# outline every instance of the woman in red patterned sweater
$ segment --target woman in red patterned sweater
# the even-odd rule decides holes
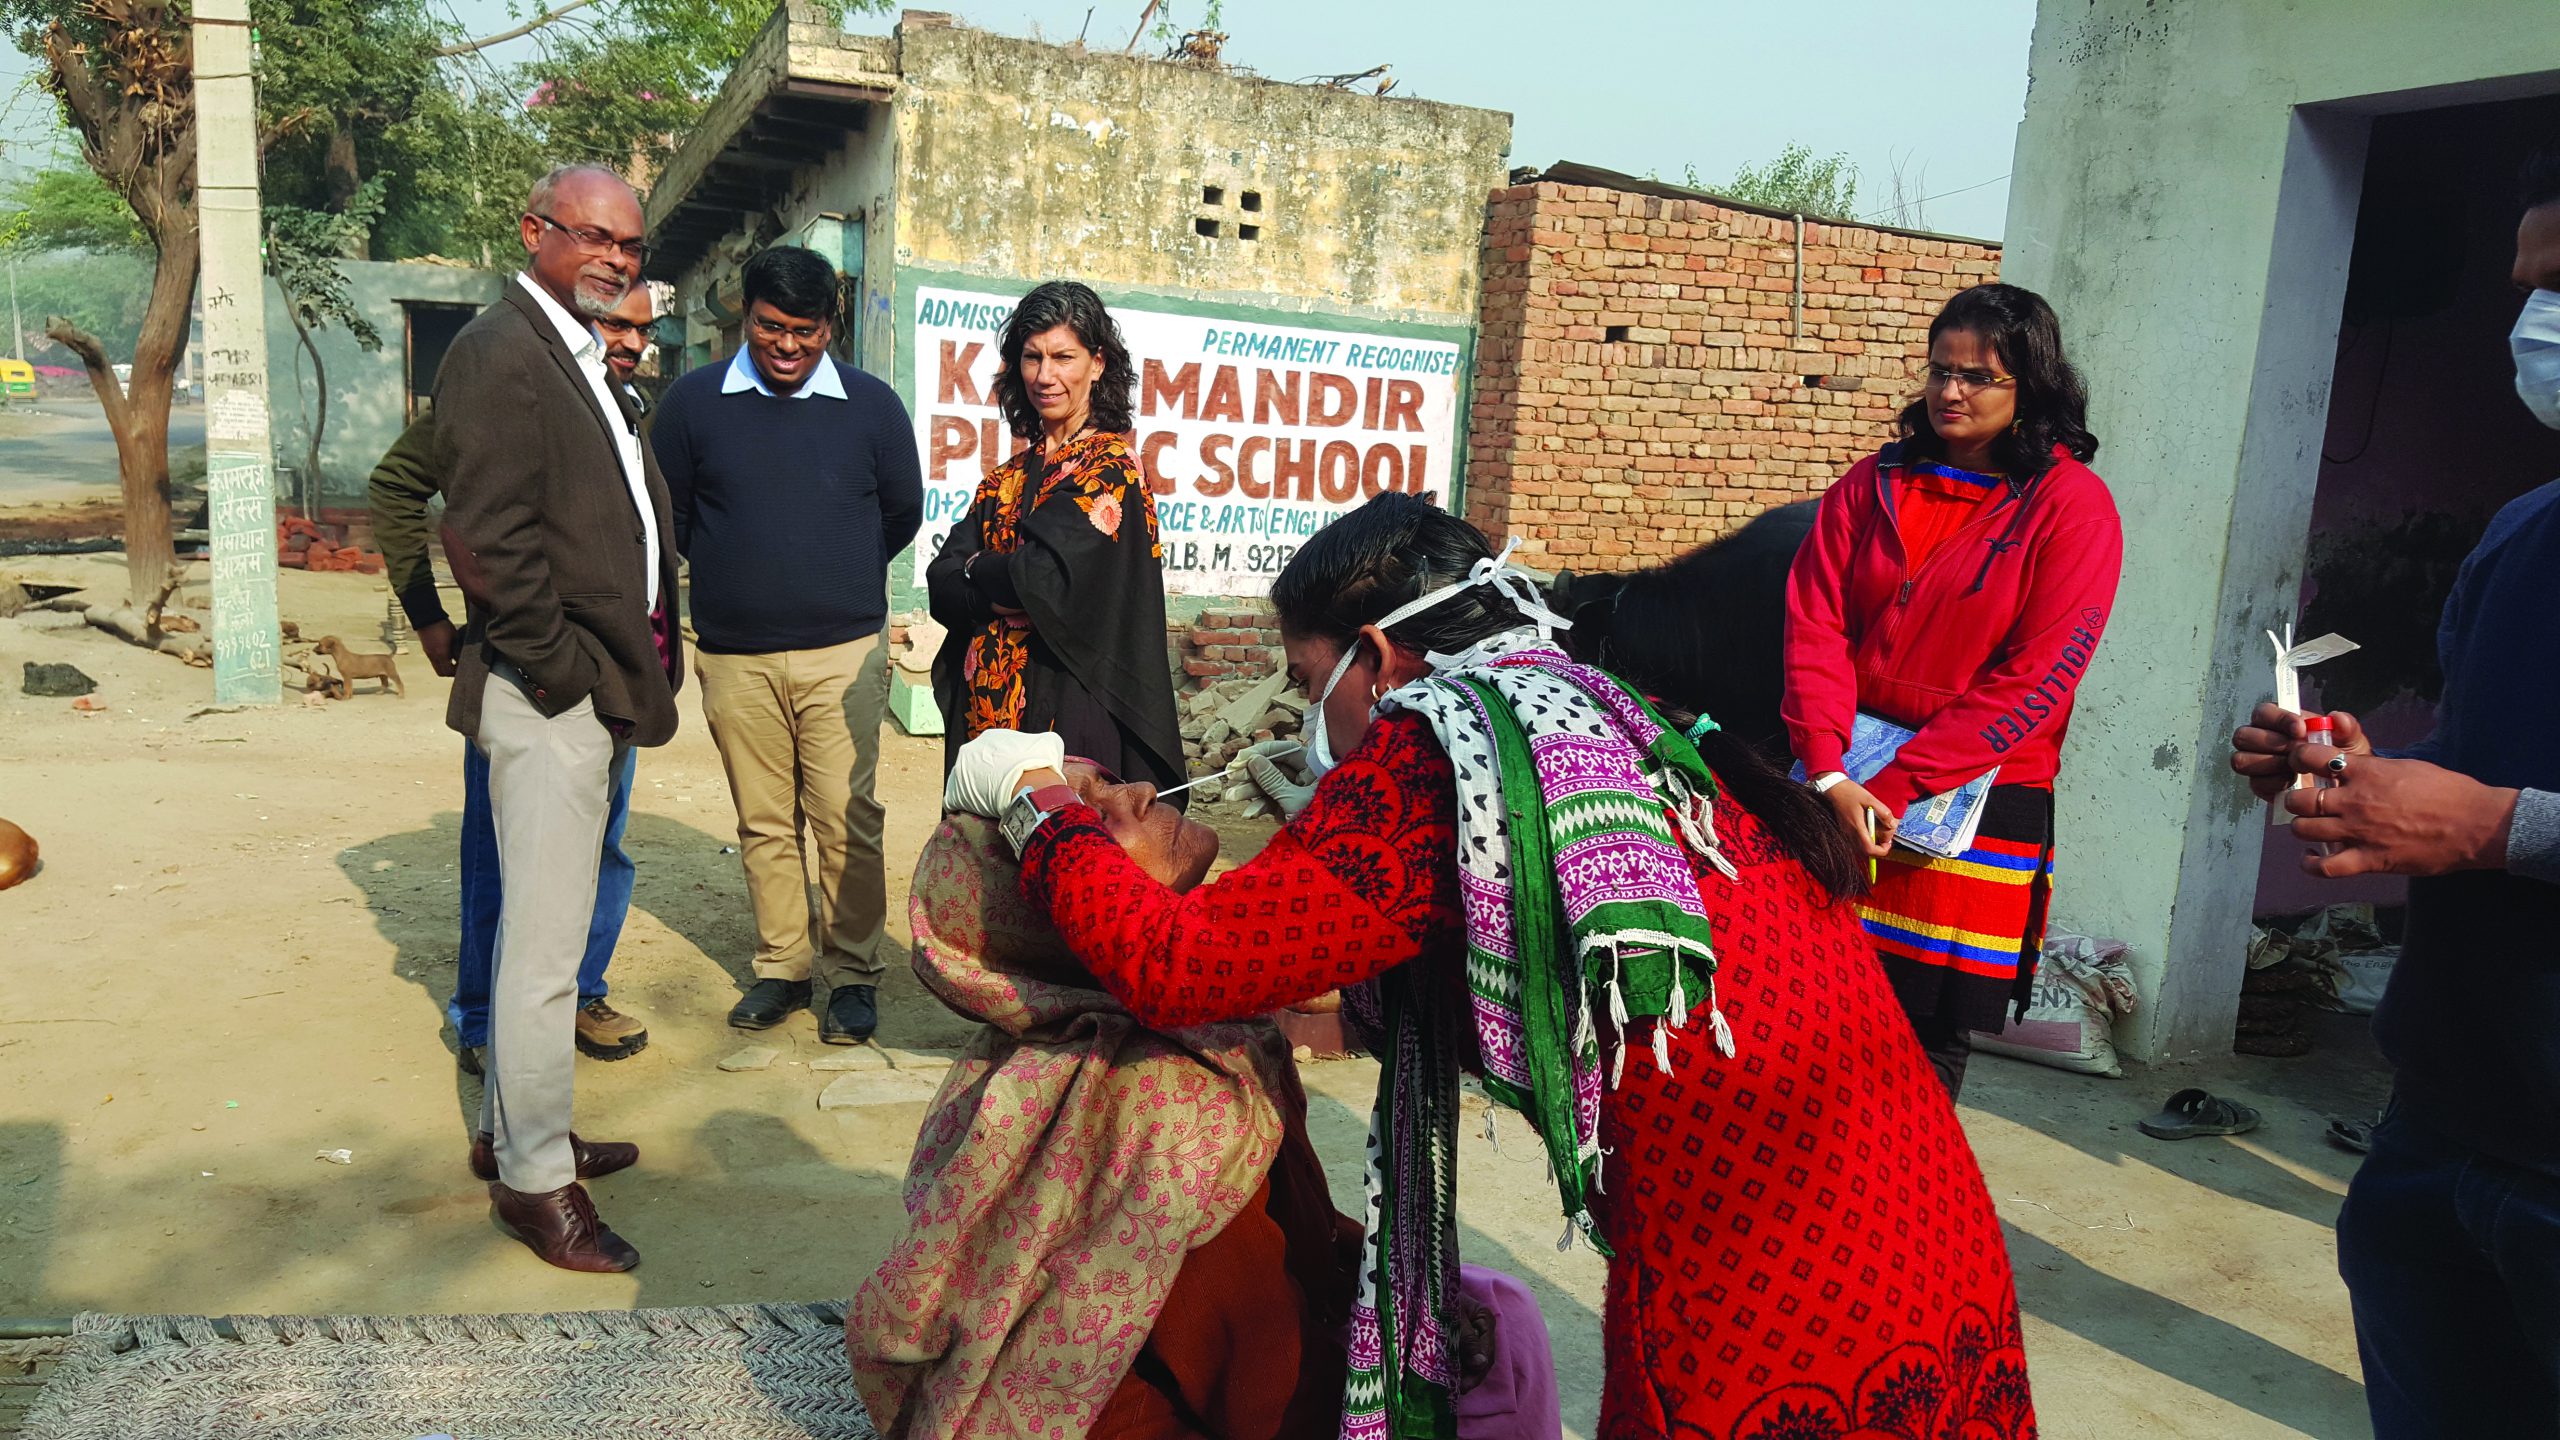
[[[1091,810],[999,735],[972,741],[946,803],[1001,813],[1021,849],[1026,897],[1050,913],[1069,948],[1148,1025],[1176,1026],[1254,1015],[1347,988],[1346,1012],[1371,1030],[1386,1073],[1373,1129],[1365,1330],[1356,1320],[1344,1435],[1447,1434],[1454,1055],[1546,1138],[1568,1216],[1609,1256],[1602,1436],[2013,1438],[2035,1435],[2011,1273],[1991,1200],[1944,1093],[1842,901],[1859,868],[1821,806],[1709,722],[1618,704],[1607,676],[1572,665],[1531,621],[1550,619],[1465,524],[1411,497],[1385,494],[1311,539],[1274,586],[1292,680],[1317,695],[1308,740],[1318,782],[1303,808],[1253,861],[1186,893],[1173,892],[1130,862]],[[1574,889],[1590,855],[1563,774],[1593,773],[1612,736],[1630,740],[1660,803],[1598,893]],[[1646,927],[1593,938],[1591,916],[1639,901],[1645,833],[1674,836],[1685,895],[1654,899]],[[1713,952],[1694,965],[1681,937],[1713,931]],[[1450,715],[1478,703],[1492,743]]]

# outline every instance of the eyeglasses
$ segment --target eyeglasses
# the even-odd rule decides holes
[[[1920,372],[1926,384],[1938,388],[1959,388],[1967,392],[1995,387],[2014,383],[2016,377],[1977,370],[1950,369],[1933,364],[1925,364]]]
[[[561,233],[581,248],[600,255],[618,250],[636,265],[645,267],[650,254],[650,246],[642,239],[619,240],[599,229],[566,225],[538,212],[527,211],[526,215]]]
[[[609,315],[594,317],[593,324],[600,334],[608,338],[622,338],[638,333],[645,334],[649,327]]]
[[[803,343],[815,343],[828,327],[824,321],[811,324],[787,325],[777,323],[764,316],[751,316],[751,325],[759,336],[768,340],[779,340],[787,336]]]

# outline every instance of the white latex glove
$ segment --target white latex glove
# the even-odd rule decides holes
[[[944,810],[971,813],[992,819],[1000,817],[1028,772],[1044,768],[1063,771],[1067,750],[1062,736],[1054,732],[1030,733],[1008,730],[990,730],[961,745],[945,783]]]
[[[1316,786],[1296,782],[1278,762],[1278,757],[1303,754],[1301,742],[1290,740],[1271,740],[1248,747],[1243,753],[1247,776],[1278,808],[1284,820],[1292,820],[1307,807]]]

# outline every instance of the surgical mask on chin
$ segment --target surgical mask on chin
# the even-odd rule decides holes
[[[2560,291],[2537,289],[2529,294],[2509,339],[2515,365],[2517,394],[2534,417],[2546,427],[2560,431]]]

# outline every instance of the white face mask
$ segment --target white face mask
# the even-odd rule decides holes
[[[1382,632],[1477,585],[1490,585],[1513,603],[1546,636],[1571,624],[1538,604],[1534,588],[1522,577],[1512,575],[1507,562],[1519,543],[1515,536],[1498,555],[1477,561],[1465,580],[1426,593],[1388,613],[1375,623]],[[1304,756],[1313,783],[1340,763],[1329,744],[1325,705],[1359,653],[1362,642],[1356,633],[1344,650],[1321,692],[1315,697],[1305,729]],[[1434,670],[1447,657],[1428,656]]]
[[[2560,431],[2560,292],[2538,288],[2529,294],[2509,339],[2516,369],[2516,387],[2520,399],[2542,425]]]

